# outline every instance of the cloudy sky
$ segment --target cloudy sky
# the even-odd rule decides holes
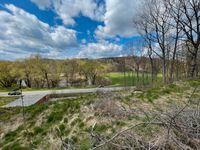
[[[133,20],[139,0],[0,0],[0,60],[13,60],[30,56],[32,54],[41,54],[43,57],[60,59],[77,57],[81,58],[85,57],[90,58],[109,57],[127,55],[129,52],[123,48],[124,44],[131,40],[137,40],[140,38],[134,29]]]

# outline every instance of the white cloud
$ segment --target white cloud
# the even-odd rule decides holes
[[[118,36],[125,37],[129,37],[133,36],[136,32],[134,28],[133,20],[137,10],[138,10],[139,5],[141,4],[143,0],[102,0],[100,4],[99,5],[100,0],[30,0],[34,3],[41,9],[52,9],[63,21],[65,25],[74,25],[75,23],[74,17],[76,17],[80,15],[81,14],[94,20],[104,22],[104,25],[101,25],[97,28],[95,33],[97,38],[112,38],[118,35]]]
[[[83,45],[81,46],[81,50],[78,55],[77,57],[84,58],[96,58],[103,57],[120,56],[121,54],[123,49],[122,46],[112,43],[110,43],[106,41],[100,41],[97,43],[88,43],[87,45]]]
[[[9,55],[13,58],[18,58],[27,56],[33,53],[40,53],[44,55],[55,54],[51,51],[60,51],[64,49],[77,46],[76,40],[76,31],[70,29],[66,29],[64,26],[51,27],[47,24],[42,22],[35,16],[31,14],[26,12],[23,10],[12,5],[5,5],[5,8],[9,10],[11,13],[4,11],[0,11],[0,23],[1,21],[0,28],[0,52],[7,57]]]
[[[51,0],[30,0],[34,3],[37,4],[38,7],[43,10],[46,8],[50,8],[52,4],[53,1]]]
[[[102,21],[103,17],[104,9],[104,5],[102,4],[99,5],[95,0],[30,0],[34,3],[41,9],[53,9],[58,16],[62,19],[65,25],[71,25],[75,24],[74,17],[76,17],[80,15],[81,14],[84,16],[88,17],[93,20]]]
[[[98,26],[97,30],[96,31],[96,36],[99,38],[109,38],[114,37],[117,35],[121,36],[122,37],[129,37],[133,36],[136,32],[135,33],[133,22],[134,16],[136,13],[138,6],[141,2],[141,0],[106,0],[106,12],[104,16],[104,26]]]
[[[81,42],[82,44],[86,44],[87,43],[86,39],[82,39]]]

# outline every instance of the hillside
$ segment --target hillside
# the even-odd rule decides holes
[[[200,87],[196,88],[200,84],[200,80],[194,80],[190,81],[182,81],[162,87],[155,88],[142,91],[132,91],[128,90],[117,93],[102,93],[78,95],[67,97],[62,97],[65,95],[60,95],[46,103],[25,108],[25,121],[23,118],[23,108],[0,108],[0,149],[6,150],[11,149],[28,149],[32,148],[37,149],[51,149],[53,150],[62,148],[87,150],[91,148],[96,149],[120,149],[123,147],[141,148],[143,147],[147,148],[147,144],[156,148],[161,147],[165,148],[178,149],[182,146],[196,149],[200,143],[198,139],[196,131],[199,131],[199,115],[194,113],[198,107],[200,94]],[[184,125],[184,119],[189,119],[192,115],[195,120],[185,123]],[[176,122],[176,126],[171,122],[171,118]],[[186,131],[183,126],[188,127]],[[170,137],[167,136],[170,132]]]

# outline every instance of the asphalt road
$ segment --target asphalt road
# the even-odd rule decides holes
[[[34,104],[38,102],[40,99],[49,94],[65,94],[84,93],[90,93],[99,91],[103,92],[116,91],[124,90],[126,88],[122,87],[108,87],[106,88],[97,88],[81,89],[72,89],[56,90],[52,90],[36,91],[29,91],[23,92],[24,102],[24,106],[29,106]],[[11,107],[22,106],[22,102],[21,99],[18,99],[14,101],[2,107]],[[8,96],[8,93],[6,92],[0,92],[0,96]]]

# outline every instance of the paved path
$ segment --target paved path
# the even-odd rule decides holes
[[[46,95],[47,94],[40,94],[36,95],[24,95],[23,98],[24,102],[24,106],[28,106],[32,105],[36,103]],[[2,107],[11,107],[22,106],[22,102],[21,98],[18,99]]]
[[[108,88],[97,88],[81,89],[73,89],[57,90],[53,90],[37,91],[31,91],[23,92],[24,98],[24,106],[28,106],[32,105],[36,103],[42,98],[49,94],[67,94],[74,93],[72,94],[79,93],[88,93],[100,91],[105,92],[113,91],[117,91],[124,90],[124,87],[110,87]],[[22,106],[22,103],[21,98],[18,99],[2,107],[11,107]],[[7,96],[7,93],[1,91],[0,96]]]

